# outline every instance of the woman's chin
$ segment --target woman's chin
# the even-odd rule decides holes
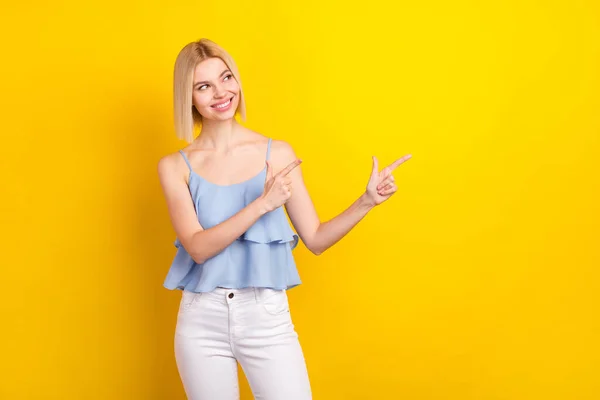
[[[203,116],[203,120],[214,121],[226,121],[234,118],[236,113],[235,111],[230,111],[232,112],[220,113],[216,113],[218,114],[212,113],[211,115],[207,116]]]

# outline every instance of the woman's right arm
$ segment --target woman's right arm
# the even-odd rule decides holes
[[[169,156],[161,158],[158,164],[158,173],[160,182],[167,205],[168,211],[172,225],[179,240],[195,262],[200,264],[219,253],[245,233],[261,216],[285,203],[290,195],[288,186],[291,180],[286,175],[301,161],[297,160],[273,177],[269,164],[267,168],[267,180],[264,193],[247,206],[228,219],[208,229],[204,229],[199,222],[189,190],[184,178],[178,170],[176,161]]]

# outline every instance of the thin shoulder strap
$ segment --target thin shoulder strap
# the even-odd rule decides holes
[[[191,173],[192,169],[192,168],[188,159],[182,150],[179,150],[179,151],[183,157]]]
[[[269,138],[268,143],[266,156],[266,160],[269,160],[271,144],[271,140],[273,139]]]

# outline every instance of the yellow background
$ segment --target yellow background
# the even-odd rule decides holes
[[[414,157],[395,171],[400,191],[374,211],[337,245],[317,258],[302,245],[294,251],[303,284],[289,293],[294,320],[306,357],[315,399],[574,400],[600,399],[599,358],[600,170],[600,4],[595,1],[452,1],[347,3],[309,0],[304,2],[256,1],[201,2],[191,1],[14,2],[2,6],[1,121],[1,263],[0,399],[185,399],[173,357],[172,342],[180,293],[163,289],[162,283],[175,252],[173,232],[156,174],[157,159],[186,145],[176,139],[172,125],[172,73],[176,54],[188,42],[207,36],[226,48],[238,62],[247,96],[248,126],[268,136],[289,141],[302,159],[306,182],[322,220],[333,218],[360,195],[369,177],[372,153],[385,165],[408,152]],[[252,398],[244,380],[242,399]]]

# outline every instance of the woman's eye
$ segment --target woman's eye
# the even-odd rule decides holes
[[[200,90],[205,90],[203,89],[209,86],[207,85],[203,85],[198,88]]]
[[[231,74],[229,74],[224,78],[228,80],[229,79],[233,77]]]

